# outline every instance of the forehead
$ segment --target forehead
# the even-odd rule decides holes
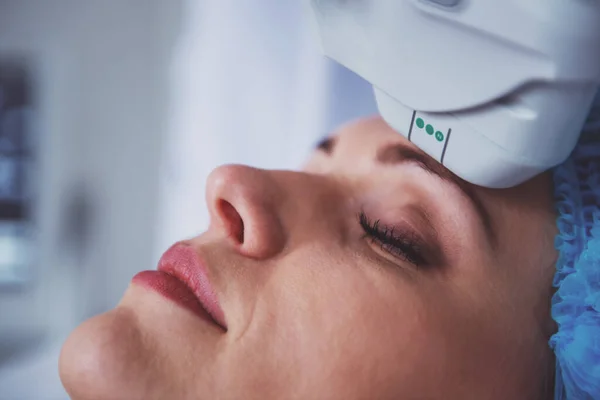
[[[400,145],[404,148],[424,154],[421,150],[407,139],[399,132],[392,129],[380,116],[375,116],[352,121],[342,126],[324,139],[324,143],[319,146],[319,150],[334,157],[329,157],[325,164],[342,164],[347,168],[359,170],[370,169],[381,161],[383,150],[392,146]],[[349,161],[352,165],[347,165]]]
[[[342,157],[350,155],[371,158],[376,155],[381,148],[390,144],[401,143],[405,146],[424,154],[420,149],[401,134],[393,129],[379,115],[354,121],[342,126],[330,136],[334,141],[335,149]],[[466,183],[479,193],[496,201],[504,200],[515,205],[524,205],[532,203],[538,204],[540,208],[553,213],[552,174],[548,171],[515,187],[503,189],[490,189]]]
[[[344,148],[350,144],[358,145],[364,149],[375,149],[384,142],[395,141],[402,141],[416,148],[413,144],[406,139],[398,132],[393,129],[379,116],[367,117],[344,125],[334,132],[331,137],[335,140],[337,145]]]
[[[331,135],[334,144],[328,147],[334,152],[331,156],[318,158],[307,171],[315,170],[324,172],[349,174],[353,172],[363,172],[369,180],[382,176],[381,163],[378,162],[382,154],[381,150],[392,144],[400,144],[421,152],[418,148],[400,133],[392,129],[381,117],[376,116],[351,122],[341,127]],[[497,226],[499,235],[504,237],[503,242],[508,242],[507,246],[514,246],[511,239],[515,239],[520,235],[506,235],[509,231],[514,232],[517,227],[524,225],[531,229],[543,227],[548,231],[555,230],[552,174],[547,172],[513,188],[503,189],[488,189],[464,182],[476,195],[491,215],[491,219]],[[386,175],[391,180],[394,176]]]

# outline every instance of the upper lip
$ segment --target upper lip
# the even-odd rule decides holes
[[[161,258],[158,265],[158,270],[173,276],[189,287],[201,305],[217,324],[226,330],[225,318],[216,294],[210,282],[206,266],[192,247],[182,243],[176,243],[165,252]]]

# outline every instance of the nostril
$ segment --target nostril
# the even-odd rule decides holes
[[[229,235],[233,237],[240,244],[244,244],[244,223],[242,218],[235,208],[232,204],[225,200],[220,200],[218,207],[222,214],[224,223],[226,226]]]

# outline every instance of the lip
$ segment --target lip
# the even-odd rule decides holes
[[[208,276],[208,270],[192,247],[178,243],[167,250],[161,258],[156,271],[145,271],[138,274],[133,278],[132,282],[140,284],[155,291],[185,307],[204,319],[208,319],[223,329],[227,330],[223,311]]]

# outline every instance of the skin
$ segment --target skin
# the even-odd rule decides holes
[[[459,182],[476,196],[488,212],[494,241],[489,241],[483,220],[461,188],[411,162],[403,162],[397,148],[416,148],[376,116],[346,125],[317,150],[301,172],[260,170],[240,165],[216,168],[207,181],[207,199],[212,219],[207,232],[182,244],[192,247],[204,260],[227,322],[226,332],[155,293],[132,283],[117,308],[86,321],[69,336],[60,358],[60,376],[72,399],[405,399],[548,399],[553,359],[546,343],[553,329],[549,315],[552,277],[556,255],[552,242],[555,234],[551,179],[547,173],[508,190],[489,190]],[[400,232],[411,230],[426,239],[420,250],[429,261],[414,265],[411,259],[365,235],[357,216],[362,211],[372,220]]]

